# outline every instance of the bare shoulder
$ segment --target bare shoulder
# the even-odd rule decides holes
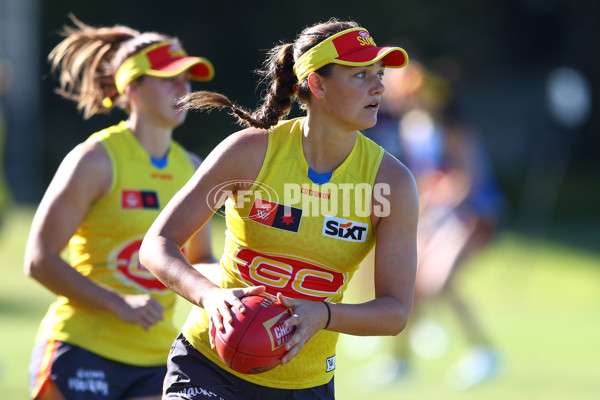
[[[228,136],[221,144],[225,146],[228,149],[232,149],[235,151],[262,151],[262,153],[266,153],[266,148],[268,137],[268,131],[263,129],[253,128],[248,128],[236,132]]]
[[[98,198],[107,193],[111,186],[112,182],[112,167],[110,158],[106,150],[102,144],[96,140],[89,139],[74,147],[65,157],[61,164],[57,173],[57,177],[64,179],[71,185],[85,187],[93,197]]]
[[[73,166],[75,170],[84,170],[91,169],[100,172],[110,170],[111,166],[111,162],[107,152],[103,145],[98,140],[89,139],[74,147],[65,157],[61,165]]]
[[[268,134],[266,130],[254,128],[248,128],[236,132],[230,135],[221,142],[211,153],[207,158],[209,165],[213,163],[219,164],[221,170],[229,170],[235,177],[231,176],[232,179],[246,179],[251,180],[255,179],[262,165],[267,150]]]
[[[393,156],[387,152],[385,152],[375,182],[377,184],[387,184],[407,190],[414,190],[416,193],[416,183],[413,175],[405,165]]]
[[[372,224],[380,229],[382,221],[387,221],[386,225],[399,227],[398,223],[407,228],[416,225],[418,213],[418,195],[416,182],[410,170],[402,163],[390,154],[386,152],[383,158],[375,180],[375,185],[373,193],[373,209]]]

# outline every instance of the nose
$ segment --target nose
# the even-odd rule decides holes
[[[376,78],[372,89],[372,93],[376,95],[382,95],[385,91],[385,87],[382,81],[378,78]]]
[[[175,77],[176,87],[177,85],[178,90],[182,90],[186,92],[186,93],[190,91],[191,91],[191,84],[189,79],[189,75],[184,73],[179,75]]]

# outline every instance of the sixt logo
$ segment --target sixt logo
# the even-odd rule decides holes
[[[336,217],[326,216],[324,222],[322,234],[324,236],[354,242],[365,242],[368,230],[368,225],[365,223],[361,223]]]

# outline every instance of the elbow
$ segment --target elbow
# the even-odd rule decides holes
[[[25,276],[40,281],[43,277],[46,268],[50,265],[52,265],[52,258],[61,256],[59,254],[55,254],[51,251],[47,249],[37,240],[28,240],[25,248],[23,270]]]
[[[24,266],[24,272],[25,276],[32,278],[33,278],[33,276],[35,268],[34,264],[28,260],[26,260]]]
[[[139,261],[144,267],[154,274],[158,273],[155,269],[156,265],[155,258],[155,253],[158,246],[155,241],[149,239],[148,235],[146,235],[143,240],[138,253]]]
[[[43,266],[45,263],[42,258],[30,257],[26,256],[24,266],[24,272],[25,276],[32,278],[38,281],[42,279],[44,267]]]
[[[396,323],[391,326],[391,331],[390,336],[396,336],[400,334],[405,328],[407,323],[407,318],[403,316],[402,316],[398,318],[397,319]]]
[[[150,269],[148,267],[150,263],[151,257],[149,253],[150,253],[150,246],[148,243],[148,239],[144,238],[140,247],[138,257],[139,255],[139,260],[140,264],[144,266],[145,268]]]
[[[394,322],[390,324],[390,336],[396,336],[400,334],[406,327],[410,311],[411,310],[401,305],[399,305],[395,311],[394,316],[390,320]]]

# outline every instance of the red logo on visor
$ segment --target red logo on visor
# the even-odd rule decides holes
[[[352,53],[365,47],[366,46],[375,46],[374,40],[367,31],[353,31],[333,39],[331,39],[340,57],[347,61],[354,61],[361,62],[365,61],[364,56],[361,56],[355,59]]]

